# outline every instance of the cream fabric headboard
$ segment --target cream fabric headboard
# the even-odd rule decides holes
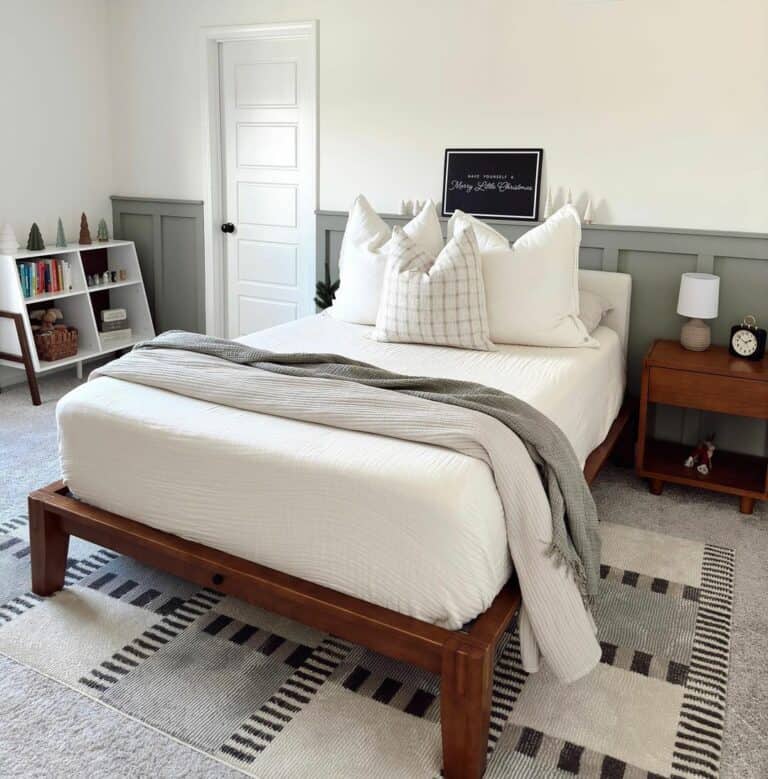
[[[613,308],[604,318],[603,323],[618,333],[626,358],[628,346],[632,277],[623,273],[579,269],[579,288],[590,291],[612,304]]]

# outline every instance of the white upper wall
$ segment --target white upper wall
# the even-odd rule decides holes
[[[397,211],[401,199],[440,197],[443,153],[447,146],[542,146],[545,150],[545,182],[563,194],[568,187],[582,205],[588,192],[596,206],[596,222],[768,232],[768,4],[763,0],[525,0],[390,0],[378,3],[362,0],[110,0],[114,191],[121,194],[204,199],[202,159],[200,27],[292,20],[319,19],[319,207],[344,210],[360,190],[382,211]]]
[[[3,0],[0,18],[0,71],[3,75],[1,100],[3,107],[0,129],[0,223],[11,222],[20,244],[25,245],[31,223],[37,220],[46,242],[55,242],[57,218],[61,216],[69,241],[77,240],[81,212],[86,211],[93,234],[101,216],[111,223],[112,159],[109,121],[108,38],[107,0]]]
[[[561,194],[570,187],[583,204],[587,192],[597,206],[597,221],[768,232],[768,4],[763,0],[615,0],[425,0],[418,4],[405,0],[259,0],[3,0],[0,39],[4,118],[0,126],[0,222],[11,221],[22,244],[32,221],[38,220],[46,240],[53,241],[57,216],[62,216],[70,240],[75,238],[81,210],[87,211],[93,229],[101,216],[110,217],[109,193],[203,199],[200,27],[319,18],[320,208],[343,209],[363,190],[381,211],[396,211],[401,199],[440,197],[443,151],[446,146],[542,146],[545,150],[545,181]]]

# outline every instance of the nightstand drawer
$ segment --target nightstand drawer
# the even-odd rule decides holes
[[[766,382],[734,378],[704,373],[653,367],[650,371],[649,384],[649,401],[676,406],[764,419],[768,418],[768,386]]]

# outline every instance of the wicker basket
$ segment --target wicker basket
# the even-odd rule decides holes
[[[76,355],[78,350],[78,331],[75,327],[63,326],[48,330],[36,330],[34,334],[34,340],[39,359],[43,361],[54,361]]]

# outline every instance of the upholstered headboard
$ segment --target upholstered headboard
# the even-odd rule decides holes
[[[591,291],[612,305],[613,309],[605,316],[603,323],[618,333],[626,357],[628,349],[632,278],[629,274],[613,272],[579,269],[579,285],[580,289]]]

